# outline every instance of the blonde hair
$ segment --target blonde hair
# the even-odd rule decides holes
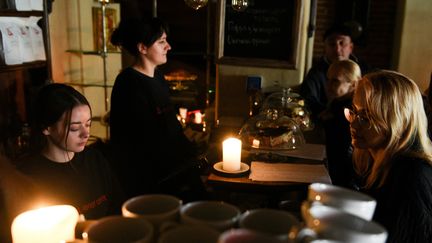
[[[386,137],[386,144],[383,149],[383,153],[373,160],[369,152],[365,149],[361,149],[355,148],[353,158],[354,164],[357,172],[361,175],[366,177],[366,182],[365,187],[369,188],[374,185],[379,187],[383,185],[386,179],[391,166],[390,161],[395,154],[407,153],[415,157],[424,158],[432,165],[432,144],[427,132],[428,124],[427,118],[424,110],[423,101],[420,90],[414,81],[399,73],[392,71],[383,70],[365,75],[359,82],[354,95],[358,95],[358,90],[363,89],[364,97],[359,97],[364,100],[366,114],[370,121],[370,129],[374,129]]]
[[[339,60],[341,61],[336,61],[331,64],[327,72],[327,78],[330,79],[333,77],[340,75],[343,77],[345,82],[356,82],[361,79],[361,70],[358,64],[351,60]]]

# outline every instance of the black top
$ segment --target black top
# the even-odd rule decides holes
[[[152,147],[159,148],[160,144],[184,142],[184,137],[181,126],[176,116],[176,112],[169,98],[169,87],[162,75],[158,71],[153,78],[145,75],[132,68],[125,68],[117,77],[113,89],[111,99],[110,125],[111,127],[111,142],[118,144],[144,144],[151,142]],[[167,139],[175,139],[171,142]]]
[[[352,105],[352,95],[350,95],[334,99],[322,115],[323,126],[325,131],[326,145],[326,150],[329,174],[332,180],[332,184],[353,189],[355,182],[355,174],[352,161],[352,155],[353,149],[351,143],[350,124],[346,119],[344,113],[344,108],[350,108]]]
[[[184,134],[181,126],[169,97],[169,87],[162,75],[157,70],[154,77],[147,76],[130,67],[123,70],[117,77],[112,91],[110,121],[111,141],[116,155],[114,165],[128,197],[151,192],[160,192],[160,184],[193,165],[195,153],[194,148]]]
[[[71,205],[77,208],[80,213],[85,215],[86,219],[96,219],[113,214],[119,214],[121,209],[122,197],[116,180],[112,173],[108,163],[101,153],[93,149],[87,148],[83,151],[75,154],[71,161],[64,163],[60,163],[52,161],[41,155],[36,155],[23,159],[19,164],[18,169],[31,178],[42,188],[45,196],[54,203],[67,204]]]
[[[432,166],[422,159],[402,155],[392,159],[391,164],[392,166],[385,184],[380,188],[375,187],[365,192],[377,199],[377,205],[373,219],[377,222],[382,224],[389,231],[389,236],[387,242],[398,242],[403,243],[407,242],[414,243],[419,243],[432,242]]]

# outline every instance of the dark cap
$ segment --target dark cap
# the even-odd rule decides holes
[[[352,32],[350,27],[346,25],[341,24],[337,24],[332,26],[325,32],[323,37],[324,41],[329,37],[336,34],[337,35],[341,35],[348,36],[352,38]]]

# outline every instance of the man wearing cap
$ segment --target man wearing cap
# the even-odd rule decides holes
[[[358,63],[363,75],[370,69],[364,64],[359,62],[358,58],[352,54],[354,46],[354,44],[351,38],[351,32],[348,26],[340,25],[335,25],[326,31],[324,35],[325,49],[324,56],[320,58],[318,62],[314,64],[310,70],[309,70],[300,87],[300,93],[305,100],[305,103],[312,113],[314,119],[318,118],[320,113],[325,109],[328,101],[325,89],[327,81],[326,74],[331,63],[338,60],[345,60],[350,59]]]

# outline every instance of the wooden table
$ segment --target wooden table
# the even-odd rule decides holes
[[[248,194],[248,195],[239,200],[248,200],[248,196],[260,195],[266,197],[270,202],[270,207],[275,207],[281,200],[285,200],[286,196],[288,195],[290,201],[292,199],[300,202],[306,198],[307,192],[307,187],[311,183],[286,181],[256,181],[249,179],[249,172],[238,176],[232,175],[221,174],[213,169],[211,169],[205,179],[205,182],[209,191],[213,192],[218,198],[225,201],[234,200],[236,204],[241,203],[233,197],[239,194]],[[209,161],[213,164],[217,162],[221,159],[221,143],[223,142],[217,139],[212,141],[208,154]],[[312,164],[326,164],[326,160],[316,160],[285,157],[282,162],[289,163]],[[307,142],[316,143],[322,144],[323,140],[319,129],[303,133]],[[250,166],[252,161],[266,161],[250,153],[243,153],[246,151],[242,151],[242,160]],[[278,155],[274,155],[271,159],[278,161],[281,159]]]
[[[220,175],[218,171],[212,170],[206,179],[207,188],[213,193],[217,199],[233,203],[243,208],[248,209],[262,207],[277,208],[281,208],[281,203],[288,202],[289,203],[284,205],[290,205],[290,211],[295,214],[299,215],[301,202],[306,199],[309,182],[277,181],[257,181],[249,179],[249,173],[245,173],[239,176]],[[321,161],[308,161],[311,163],[324,163]],[[249,203],[254,200],[255,200],[255,203]]]
[[[272,182],[254,181],[248,178],[249,175],[245,175],[240,177],[228,177],[219,175],[213,172],[208,175],[206,182],[208,186],[216,190],[226,190],[247,192],[266,193],[277,193],[282,190],[286,192],[290,191],[294,191],[306,189],[309,183],[288,182]]]
[[[209,186],[218,187],[225,187],[229,189],[252,190],[258,190],[262,191],[265,190],[269,191],[290,190],[308,187],[306,186],[313,182],[318,182],[331,183],[330,178],[327,171],[324,171],[322,176],[328,177],[328,182],[325,178],[320,180],[314,181],[315,178],[312,178],[299,181],[265,181],[253,180],[249,178],[250,172],[244,173],[240,175],[236,175],[224,174],[217,171],[213,169],[208,176],[206,181]],[[279,166],[277,165],[285,166],[296,165],[300,166],[315,165],[324,165],[325,161],[317,161],[300,159],[296,162],[290,163],[269,163],[268,166]],[[267,164],[263,163],[257,162],[261,164]]]

